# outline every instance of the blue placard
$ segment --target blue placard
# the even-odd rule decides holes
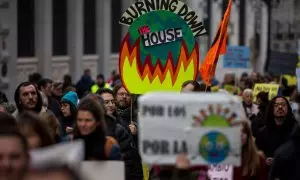
[[[228,45],[226,54],[224,55],[223,62],[223,67],[226,68],[249,68],[250,62],[250,52],[248,47],[244,46],[229,46]]]

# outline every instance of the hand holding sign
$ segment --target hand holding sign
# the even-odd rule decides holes
[[[129,128],[131,132],[132,135],[136,135],[137,131],[137,129],[134,123],[133,122],[132,120],[130,124],[129,123]]]
[[[187,155],[185,154],[181,154],[177,156],[176,163],[176,167],[179,169],[188,169],[190,166],[190,162],[187,158]]]
[[[65,131],[66,131],[67,134],[69,134],[73,132],[73,128],[71,127],[66,127]]]

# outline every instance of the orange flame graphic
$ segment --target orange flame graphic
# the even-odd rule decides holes
[[[199,52],[197,43],[192,51],[190,56],[188,56],[188,50],[186,44],[182,39],[182,44],[180,50],[179,58],[178,59],[177,64],[174,64],[174,60],[171,52],[169,52],[167,60],[165,65],[163,66],[159,58],[153,66],[150,54],[147,56],[144,63],[141,63],[139,54],[140,54],[140,42],[139,38],[131,48],[129,40],[129,34],[127,34],[122,43],[121,48],[119,60],[119,64],[120,72],[122,79],[123,83],[129,92],[136,94],[142,94],[151,91],[156,91],[160,90],[167,91],[180,91],[182,83],[188,80],[193,80],[197,77],[199,62]]]

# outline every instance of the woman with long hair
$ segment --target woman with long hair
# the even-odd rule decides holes
[[[85,143],[85,160],[120,160],[120,149],[115,139],[106,135],[106,125],[104,121],[104,111],[100,104],[95,101],[91,99],[83,99],[78,106],[78,110],[75,123],[74,134],[74,139],[83,139]]]
[[[49,111],[47,112],[41,113],[40,116],[42,121],[49,127],[50,131],[50,132],[56,143],[57,143],[61,142],[60,135],[61,131],[60,128],[60,124],[54,113],[53,113]]]
[[[25,112],[21,113],[17,118],[18,125],[22,133],[27,139],[30,148],[33,149],[37,148],[46,147],[54,144],[55,143],[54,139],[51,135],[50,131],[46,124],[39,118],[39,116],[31,112]]]
[[[263,180],[267,179],[267,166],[265,163],[265,159],[263,153],[258,151],[254,142],[251,129],[249,124],[248,123],[248,122],[243,121],[241,122],[242,128],[242,165],[239,167],[234,168],[234,180],[250,180],[252,179]]]

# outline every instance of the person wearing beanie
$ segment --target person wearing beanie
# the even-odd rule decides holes
[[[61,111],[63,115],[60,119],[61,129],[62,132],[61,133],[62,137],[64,137],[70,133],[71,133],[74,121],[77,113],[77,109],[78,97],[76,93],[76,92],[71,91],[67,93],[61,98]]]

